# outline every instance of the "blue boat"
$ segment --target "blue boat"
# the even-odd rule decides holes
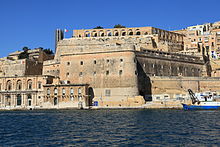
[[[183,105],[183,109],[186,110],[213,110],[220,109],[220,102],[210,102],[208,103],[193,104],[191,105],[183,104],[181,105]]]
[[[214,101],[214,96],[211,92],[205,93],[194,94],[191,89],[188,89],[189,94],[192,101],[192,104],[181,104],[183,105],[183,109],[186,110],[213,110],[220,109],[220,102],[218,102]]]

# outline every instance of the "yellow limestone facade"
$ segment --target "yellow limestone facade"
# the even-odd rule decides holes
[[[186,47],[186,30],[172,32],[152,27],[138,27],[136,28],[91,29],[81,30],[74,30],[71,38],[63,38],[64,34],[62,30],[56,30],[56,51],[55,56],[52,60],[46,56],[40,56],[40,51],[30,51],[30,59],[20,59],[16,58],[19,53],[14,53],[5,58],[0,59],[0,105],[1,109],[40,108],[47,109],[56,108],[154,108],[167,108],[180,107],[181,102],[188,102],[187,86],[197,92],[208,90],[214,90],[218,93],[218,78],[207,78],[209,71],[207,67],[207,63],[202,54],[186,55],[187,48]]]

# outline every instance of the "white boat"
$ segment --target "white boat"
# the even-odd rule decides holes
[[[183,105],[183,109],[186,110],[207,110],[216,109],[220,109],[220,102],[215,101],[215,97],[216,98],[220,97],[214,92],[210,92],[198,93],[194,94],[191,89],[188,89],[189,94],[191,99],[192,99],[192,104],[188,105],[189,104],[181,104]]]

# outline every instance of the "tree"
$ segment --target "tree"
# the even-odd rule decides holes
[[[49,55],[53,55],[54,54],[52,50],[48,48],[49,49],[43,49],[44,52]]]
[[[24,51],[20,53],[18,57],[18,59],[28,59],[29,57],[28,49],[29,51],[30,49],[26,46],[25,46],[21,49]]]
[[[103,27],[99,26],[96,27],[92,29],[103,29]]]
[[[43,47],[39,47],[37,48],[43,50]]]
[[[25,46],[21,49],[25,52],[28,52],[26,51],[31,50],[26,46]]]
[[[113,27],[115,28],[126,28],[126,27],[120,24],[118,24]]]

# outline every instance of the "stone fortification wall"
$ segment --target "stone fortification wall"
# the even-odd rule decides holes
[[[141,68],[147,75],[154,76],[176,76],[180,75],[188,77],[190,76],[195,77],[200,77],[201,75],[202,70],[201,70],[204,64],[204,62],[197,57],[184,55],[171,53],[147,50],[143,50],[143,52],[136,52],[136,55]]]
[[[14,60],[16,61],[12,60],[6,59],[3,61],[1,61],[0,70],[0,77],[9,76],[13,76],[18,75],[16,76],[21,76],[25,75],[26,64],[26,60],[25,59],[19,60]]]
[[[193,77],[197,77],[201,76],[201,70],[204,64],[202,60],[201,60],[197,57],[182,55],[178,54],[174,54],[166,52],[153,51],[149,50],[143,50],[143,52],[135,52],[136,54],[137,61],[138,81],[138,85],[139,93],[143,96],[152,94],[152,87],[149,76],[178,76]]]
[[[92,40],[88,39],[78,39],[72,38],[70,39],[66,39],[59,41],[58,45],[57,46],[57,51],[55,57],[55,59],[59,59],[61,55],[76,53],[95,53],[109,51],[114,51],[127,50],[129,49],[134,50],[134,46],[132,43],[128,44],[125,44],[123,40],[120,41],[116,40],[111,40],[107,38],[105,39],[98,39]]]
[[[116,36],[127,36],[131,37],[132,36],[151,35],[158,35],[158,36],[161,40],[165,40],[169,42],[181,42],[183,41],[183,37],[184,35],[173,32],[168,31],[152,27],[137,27],[135,28],[121,28],[103,29],[96,29],[78,30],[74,30],[73,36],[76,38],[96,37],[102,37],[109,36],[107,37]]]
[[[193,103],[192,102],[187,89],[191,89],[194,93],[199,92],[205,92],[207,91],[216,93],[218,96],[220,93],[220,78],[214,78],[194,77],[167,77],[163,76],[157,77],[159,76],[155,76],[153,77],[149,77],[150,81],[151,91],[152,92],[144,96],[146,99],[152,101],[147,101],[145,105],[143,105],[143,107],[148,108],[182,108],[182,103],[189,104]],[[218,99],[215,100],[219,101]]]
[[[95,97],[101,98],[107,101],[113,101],[121,99],[138,95],[137,82],[135,56],[134,52],[130,51],[120,51],[116,52],[105,52],[93,54],[93,53],[82,54],[64,55],[61,58],[60,76],[60,80],[66,80],[72,83],[85,83],[90,85],[91,91]]]
[[[37,61],[27,59],[13,60],[6,59],[3,61],[1,61],[0,70],[0,77],[18,76],[31,75],[40,75],[42,74],[43,64],[44,63],[40,63]]]
[[[43,75],[49,75],[53,76],[58,77],[60,73],[60,62],[59,61],[55,59],[56,60],[52,60],[44,61],[43,64]]]
[[[31,60],[26,60],[26,64],[25,75],[42,75],[43,63]]]
[[[114,50],[114,48],[120,49],[120,47],[124,49],[126,48],[130,48],[137,45],[136,50],[141,48],[140,47],[156,50],[164,51],[168,51],[175,52],[183,50],[183,35],[163,30],[151,27],[142,27],[138,28],[132,28],[110,29],[106,29],[98,30],[100,29],[84,30],[74,30],[74,37],[69,39],[63,39],[58,41],[56,45],[56,59],[58,59],[60,55],[70,52],[92,52],[107,51]]]
[[[196,77],[150,77],[151,81],[152,93],[153,95],[158,94],[188,94],[188,89],[192,89],[195,92],[214,91],[215,91],[220,94],[220,78],[214,78]]]

